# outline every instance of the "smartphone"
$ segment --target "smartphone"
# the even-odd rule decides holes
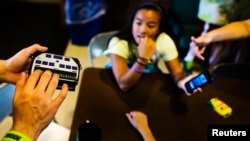
[[[209,71],[205,71],[203,72],[202,72],[187,82],[185,83],[185,87],[188,92],[191,93],[193,92],[193,90],[199,87],[201,87],[208,84],[212,82],[213,79]]]
[[[29,74],[33,73],[36,69],[39,69],[43,71],[48,70],[59,75],[59,81],[57,89],[61,89],[63,83],[67,83],[70,91],[74,91],[77,84],[78,84],[81,67],[81,65],[78,59],[76,58],[59,55],[50,53],[41,53],[34,55],[32,58],[32,62],[31,66],[29,70]]]

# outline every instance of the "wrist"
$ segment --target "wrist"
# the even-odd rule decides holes
[[[136,66],[138,65],[134,64],[131,69],[135,72],[141,74],[145,71],[142,71],[145,69],[142,69]]]
[[[141,66],[145,67],[147,64],[147,62],[142,61],[139,59],[137,59],[136,63],[140,65]]]
[[[32,139],[24,134],[20,132],[12,130],[8,131],[5,135],[2,140],[5,141],[32,141]]]
[[[144,66],[148,63],[148,59],[147,59],[143,57],[139,57],[137,58],[137,62],[138,62],[142,64],[144,64]]]
[[[12,127],[11,130],[11,131],[15,131],[21,133],[25,135],[33,140],[37,140],[37,139],[40,134],[40,127],[34,127],[37,125],[30,126],[32,125],[21,124],[17,124],[17,122],[14,122]]]
[[[179,86],[179,82],[185,78],[186,78],[186,76],[184,72],[180,72],[176,74],[174,74],[174,80],[177,86]]]

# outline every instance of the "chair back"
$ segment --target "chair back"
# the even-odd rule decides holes
[[[111,37],[119,31],[117,30],[113,30],[115,31],[103,32],[98,34],[91,38],[91,39],[88,45],[88,55],[89,63],[91,67],[94,67],[94,63],[93,59],[98,57],[103,56],[103,51],[107,48],[108,42]]]

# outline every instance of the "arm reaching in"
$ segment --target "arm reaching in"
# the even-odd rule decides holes
[[[250,37],[250,19],[248,19],[246,20],[233,22],[226,25],[220,28],[215,29],[203,35],[196,38],[192,36],[190,46],[189,53],[194,54],[199,58],[203,60],[204,60],[204,56],[203,58],[202,54],[204,51],[206,46],[211,43],[220,41],[233,40],[249,37]]]
[[[148,122],[147,117],[144,113],[137,111],[133,111],[129,113],[126,113],[126,116],[129,121],[134,128],[141,134],[144,140],[145,141],[156,141],[148,125]]]

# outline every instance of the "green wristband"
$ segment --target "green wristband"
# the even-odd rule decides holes
[[[3,138],[2,141],[32,141],[32,139],[25,135],[17,131],[15,131],[11,130],[7,132]]]

